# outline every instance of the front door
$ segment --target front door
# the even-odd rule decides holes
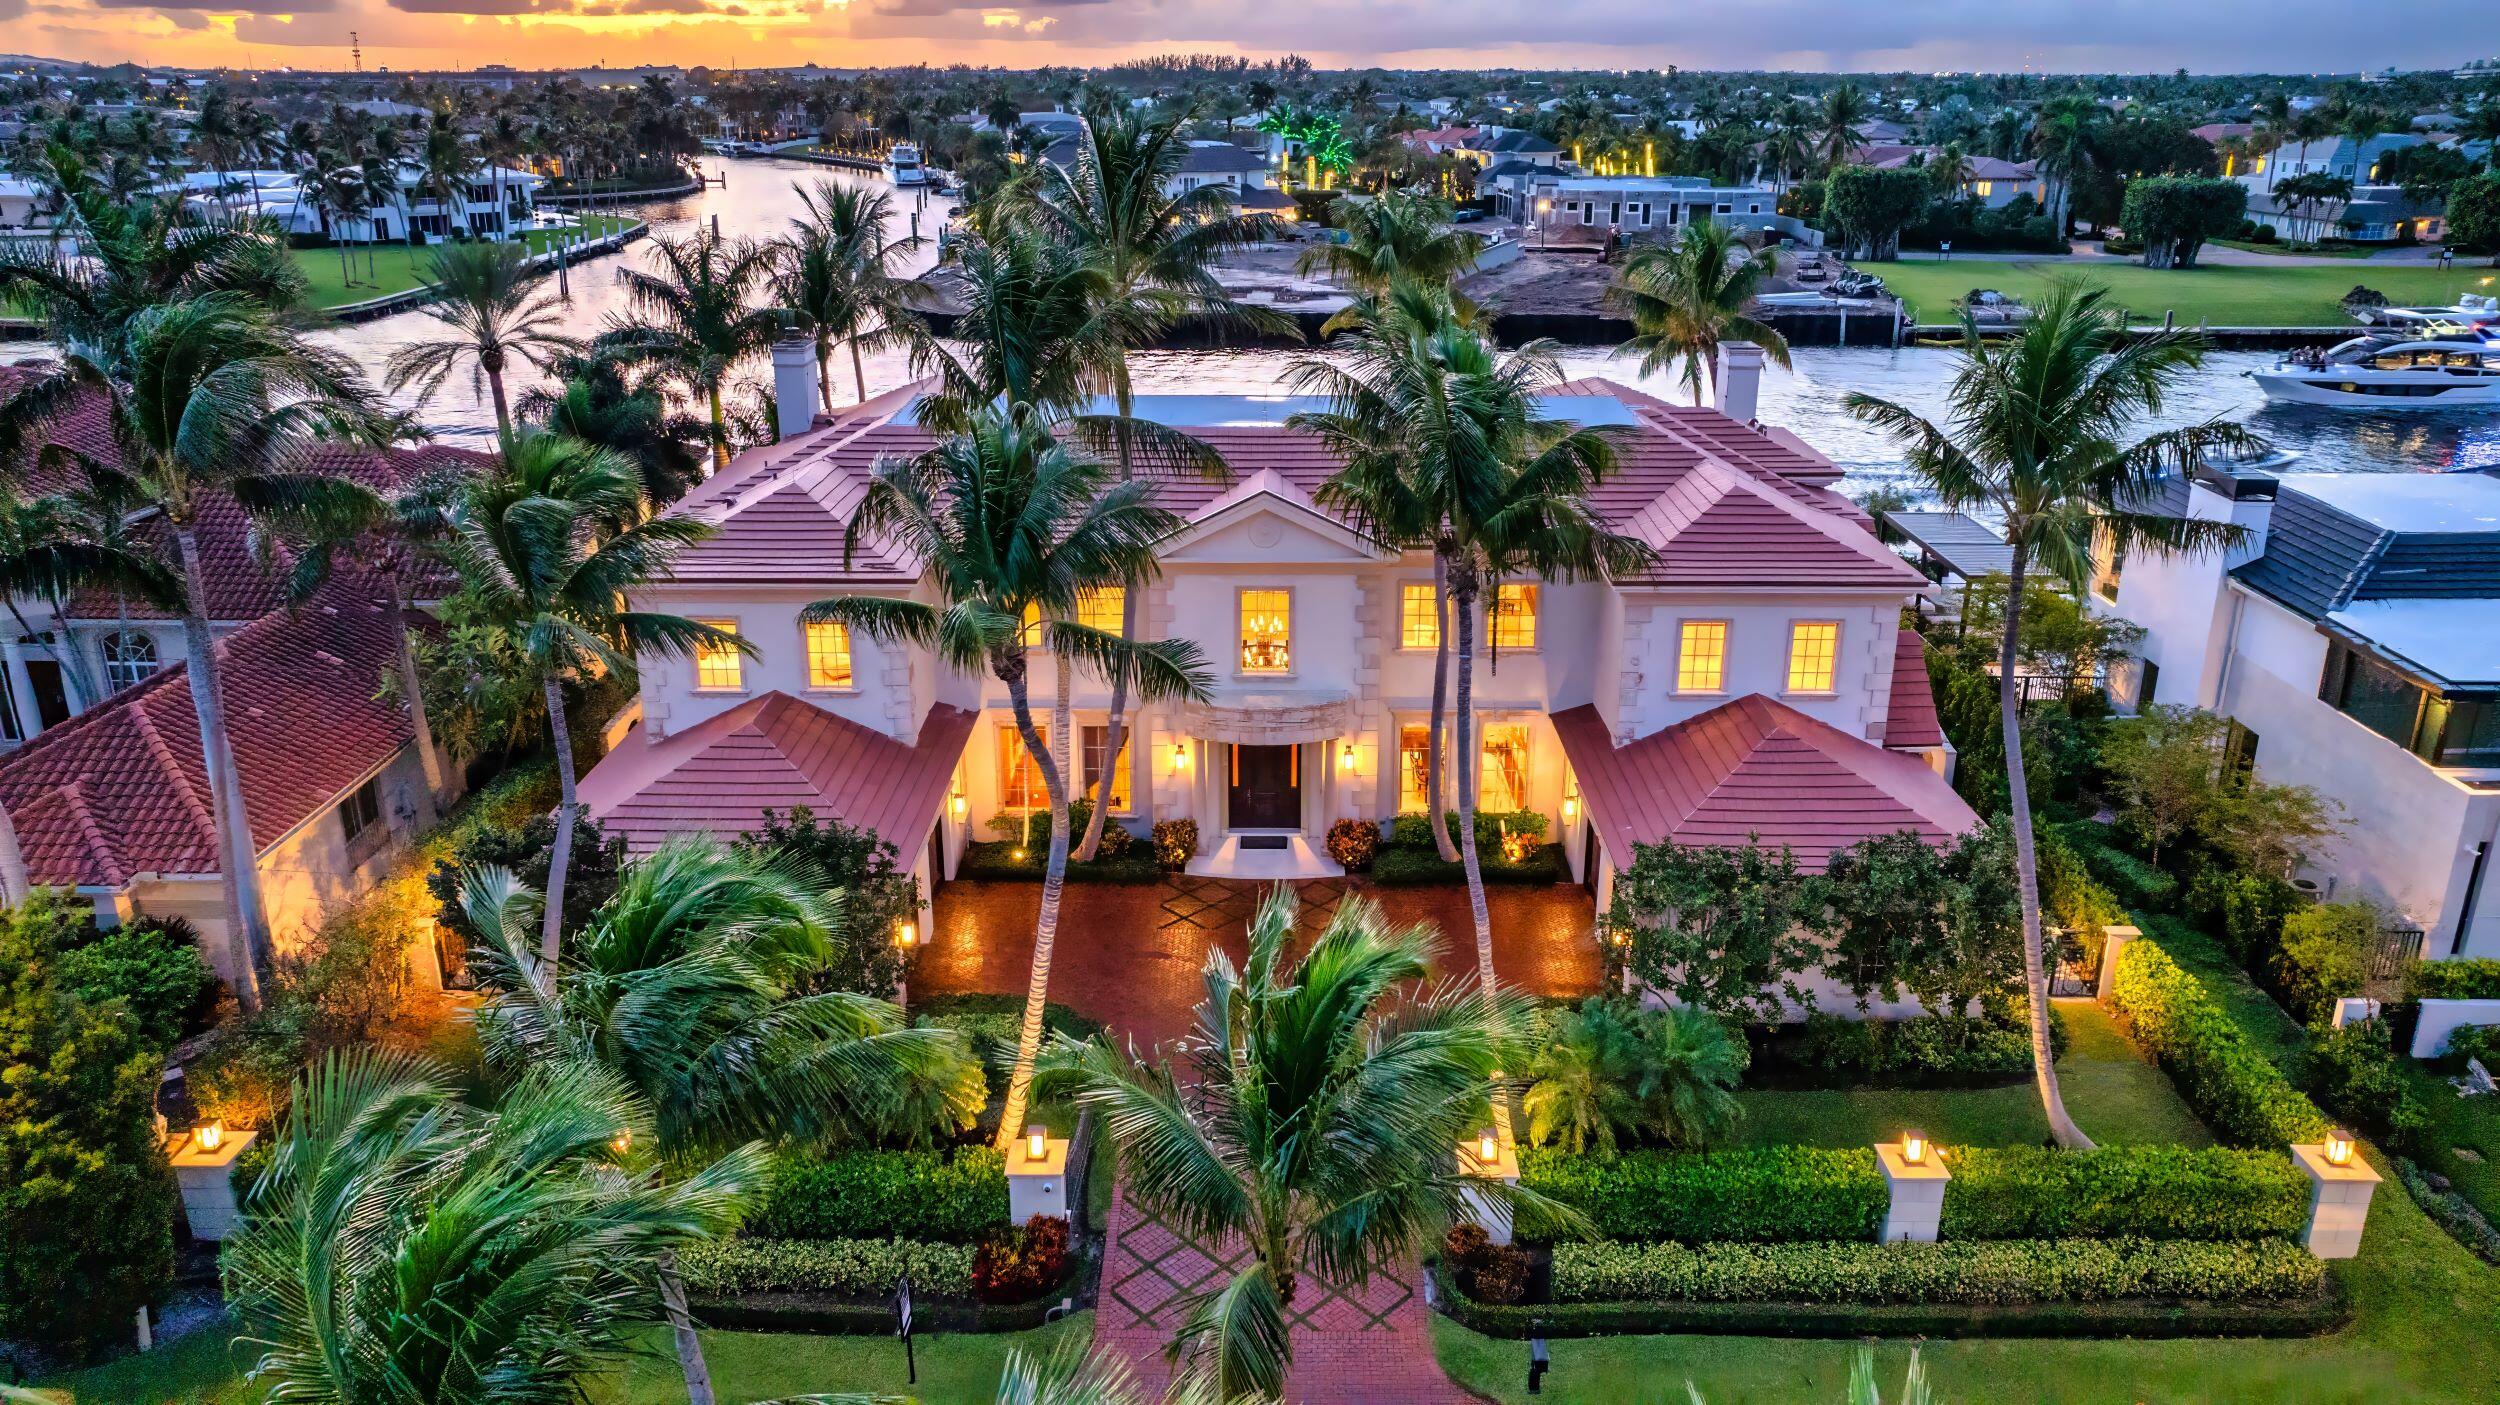
[[[1299,747],[1282,745],[1235,745],[1231,747],[1232,761],[1228,810],[1231,829],[1299,829],[1301,820],[1299,785]]]

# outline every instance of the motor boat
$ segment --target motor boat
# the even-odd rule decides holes
[[[886,178],[898,187],[916,187],[929,183],[930,177],[928,169],[923,163],[919,148],[911,142],[897,142],[889,148],[881,163],[881,169]]]
[[[2270,400],[2288,404],[2387,411],[2462,408],[2500,408],[2500,328],[2487,327],[2468,334],[2434,337],[2384,333],[2354,338],[2326,349],[2302,349],[2286,354],[2266,369],[2248,373]]]
[[[2366,325],[2381,326],[2417,335],[2448,336],[2486,326],[2500,326],[2500,295],[2465,294],[2453,305],[2442,307],[2403,307],[2383,306],[2354,309],[2353,317]]]

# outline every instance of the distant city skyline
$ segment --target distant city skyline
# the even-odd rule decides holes
[[[769,68],[811,62],[833,66],[1101,64],[1166,51],[1304,56],[1322,67],[1452,68],[1537,67],[1960,71],[2127,72],[2342,72],[2451,67],[2500,52],[2500,5],[2491,0],[2397,0],[2373,6],[2330,0],[1887,0],[1693,0],[1668,13],[1653,0],[1310,0],[1251,6],[1218,0],[672,0],[0,0],[0,49],[95,62],[346,69],[350,31],[359,35],[366,69],[465,68],[492,61],[525,68],[662,63]]]

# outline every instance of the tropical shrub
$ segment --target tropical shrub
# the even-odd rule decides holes
[[[2464,1026],[2454,1029],[2449,1035],[2443,1057],[2452,1066],[2461,1070],[2471,1061],[2481,1061],[2487,1070],[2500,1069],[2500,1024]]]
[[[1159,820],[1153,827],[1152,840],[1156,860],[1161,867],[1168,870],[1180,870],[1199,850],[1199,829],[1194,819]]]
[[[514,823],[481,822],[463,825],[425,881],[438,905],[437,920],[470,943],[484,938],[470,924],[461,899],[465,872],[485,865],[506,868],[533,891],[545,892],[556,827],[553,814],[541,811]],[[579,931],[614,892],[627,855],[623,836],[607,836],[586,816],[577,819],[563,899],[565,931]]]
[[[1003,1092],[1010,1072],[1021,1023],[1023,998],[1019,996],[968,993],[917,997],[912,1003],[913,1023],[956,1030],[965,1036],[966,1043],[987,1072],[990,1093]],[[1054,1001],[1047,1004],[1044,1013],[1045,1039],[1060,1035],[1080,1043],[1103,1033],[1103,1024]]]
[[[867,1297],[891,1294],[897,1279],[908,1273],[917,1293],[960,1298],[972,1296],[975,1249],[968,1245],[902,1240],[790,1240],[740,1236],[697,1243],[680,1252],[679,1265],[688,1289],[710,1296],[768,1292],[818,1292]]]
[[[1029,1301],[1056,1287],[1066,1276],[1070,1228],[1064,1218],[1036,1215],[1020,1228],[998,1232],[983,1240],[975,1254],[971,1269],[971,1285],[975,1297],[984,1302],[1006,1304]]]
[[[2418,962],[2407,970],[2406,993],[2414,1000],[2439,999],[2500,999],[2500,958],[2470,958]]]
[[[1770,1019],[1779,1016],[1783,1000],[1810,1004],[1799,976],[1820,964],[1821,950],[1809,927],[1819,899],[1789,850],[1757,847],[1694,847],[1667,843],[1637,845],[1632,863],[1617,876],[1608,915],[1619,935],[1628,937],[1630,967],[1640,979],[1684,1005],[1729,1018]]]
[[[2180,900],[2179,880],[2147,860],[2110,843],[2103,827],[2086,822],[2058,826],[2060,840],[2080,859],[2093,880],[2106,889],[2120,905],[2130,910],[2171,911]]]
[[[2360,994],[2367,979],[2371,953],[2383,920],[2379,911],[2367,903],[2323,903],[2294,912],[2282,923],[2279,949],[2275,955],[2273,984],[2291,1013],[2308,1024],[2326,1021],[2339,998]]]
[[[2419,1154],[2431,1123],[2429,1114],[2399,1063],[2388,1024],[2382,1020],[2365,1020],[2315,1032],[2307,1051],[2303,1079],[2321,1105],[2349,1123],[2377,1134],[2392,1150],[2406,1155]]]
[[[1873,1240],[1888,1204],[1888,1194],[1871,1148],[1832,1149],[1776,1146],[1709,1153],[1629,1152],[1611,1159],[1534,1149],[1523,1150],[1521,1183],[1581,1212],[1596,1238],[1697,1243],[1725,1241]]]
[[[189,922],[179,918],[142,918],[108,931],[87,930],[57,958],[57,976],[79,999],[91,1004],[117,998],[127,1001],[140,1034],[160,1046],[169,1046],[205,1028],[214,1008],[218,981],[200,950],[198,934]]]
[[[1326,835],[1326,845],[1331,858],[1349,871],[1368,869],[1381,849],[1381,832],[1375,822],[1347,817],[1333,824]]]
[[[1557,1143],[1571,1151],[1615,1151],[1618,1139],[1690,1147],[1706,1146],[1727,1136],[1742,1114],[1733,1092],[1748,1062],[1747,1046],[1707,1012],[1672,1008],[1642,1009],[1626,1001],[1597,997],[1556,1018],[1538,1053],[1524,1100],[1531,1140],[1538,1145]]]
[[[1453,1225],[1444,1239],[1442,1260],[1463,1292],[1480,1301],[1499,1304],[1515,1303],[1525,1296],[1532,1263],[1527,1253],[1511,1245],[1494,1244],[1485,1230],[1473,1224]]]
[[[898,850],[871,830],[850,825],[837,818],[819,820],[806,806],[784,813],[766,809],[760,828],[739,836],[741,845],[806,864],[824,886],[845,894],[835,961],[822,976],[833,988],[891,998],[907,968],[907,957],[890,939],[897,923],[917,920],[921,896],[916,878],[898,868]]]
[[[1557,1301],[1751,1301],[1861,1304],[1899,1302],[2009,1305],[2047,1301],[2102,1302],[2141,1298],[2205,1300],[2282,1299],[2315,1292],[2324,1280],[2324,1263],[2298,1244],[2279,1239],[2208,1241],[2095,1238],[2083,1239],[1913,1243],[1679,1244],[1566,1243],[1555,1247],[1553,1290]]]
[[[1107,820],[1093,861],[1117,860],[1127,856],[1137,844],[1137,836],[1119,822]],[[1076,838],[1083,835],[1091,821],[1092,801],[1079,799],[1071,802],[1069,809],[1069,820],[1072,848]]]
[[[1534,847],[1542,844],[1549,828],[1546,816],[1535,810],[1501,811],[1479,810],[1475,826],[1480,856],[1488,861],[1500,854],[1505,833]],[[1426,814],[1400,814],[1391,821],[1389,842],[1393,847],[1436,849]],[[1445,813],[1445,822],[1454,838],[1459,831],[1460,815],[1454,810]]]
[[[2241,1146],[2269,1151],[2289,1143],[2317,1141],[2327,1127],[2326,1118],[2242,1032],[2196,977],[2185,971],[2155,941],[2138,940],[2122,949],[2112,987],[2113,1002],[2132,1022],[2135,1038],[2170,1074],[2191,1107],[2225,1140]]]
[[[2287,881],[2275,874],[2243,872],[2214,861],[2198,868],[2188,882],[2182,899],[2182,912],[2197,925],[2218,933],[2226,950],[2244,966],[2258,972],[2266,972],[2279,945],[2285,920],[2307,899]]]
[[[1943,1203],[1941,1237],[1954,1240],[2108,1238],[2222,1240],[2299,1236],[2307,1222],[2309,1183],[2282,1152],[2131,1144],[2084,1151],[2002,1148],[1947,1149],[1944,1154],[1953,1174]]]
[[[980,1243],[1008,1225],[1008,1200],[1003,1154],[994,1149],[965,1147],[952,1152],[855,1150],[818,1157],[790,1156],[777,1165],[761,1210],[749,1220],[749,1228],[764,1237],[796,1239],[865,1239],[885,1237],[964,1244]]]
[[[1971,1086],[1995,1081],[2028,1079],[2033,1071],[2029,1035],[2018,1009],[2005,1018],[1931,1015],[1897,1019],[1854,1019],[1815,1012],[1798,1024],[1755,1026],[1760,1069],[1784,1084],[1829,1087],[1873,1086],[1897,1088]],[[2067,1038],[2063,1018],[2051,1009],[2052,1054],[2062,1052]]]

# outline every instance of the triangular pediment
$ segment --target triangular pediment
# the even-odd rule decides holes
[[[1306,492],[1270,469],[1247,476],[1220,497],[1192,514],[1186,526],[1163,545],[1158,554],[1166,561],[1208,564],[1249,563],[1355,563],[1390,559],[1393,554],[1319,509]]]

